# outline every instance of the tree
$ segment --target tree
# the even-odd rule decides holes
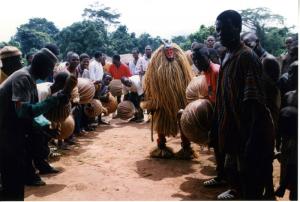
[[[143,53],[144,53],[145,47],[148,45],[150,45],[152,49],[153,50],[157,49],[161,44],[161,38],[158,36],[154,38],[152,38],[150,34],[146,33],[144,33],[140,35],[137,40],[137,46],[140,52]]]
[[[205,25],[201,25],[197,32],[196,32],[192,34],[188,36],[190,37],[188,37],[191,43],[195,42],[204,43],[208,36],[213,35],[211,36],[216,36],[215,27],[216,26],[210,26],[206,27]]]
[[[85,8],[82,16],[84,17],[88,17],[89,19],[90,20],[100,22],[107,26],[112,24],[115,25],[120,23],[118,20],[120,16],[120,14],[115,11],[112,11],[110,7],[107,7],[102,4],[100,6],[98,2],[96,2],[88,8]]]
[[[280,54],[284,51],[284,38],[291,34],[290,32],[290,28],[286,27],[284,23],[284,17],[280,15],[272,13],[270,9],[266,8],[255,8],[251,9],[240,10],[244,27],[247,31],[249,30],[256,33],[262,45],[267,51],[276,56]]]
[[[33,48],[37,49],[41,49],[44,45],[48,43],[52,43],[54,40],[53,38],[46,33],[28,29],[19,28],[16,30],[18,30],[16,34],[11,40],[11,42],[18,43],[20,44],[21,51],[26,54],[27,53]]]
[[[283,28],[272,27],[270,28],[266,28],[265,37],[264,43],[263,46],[266,50],[276,56],[277,56],[285,52],[284,43],[284,41],[285,37],[289,35],[289,29],[285,27]]]
[[[186,36],[181,35],[179,36],[172,37],[171,41],[172,39],[172,43],[173,42],[177,44],[184,50],[189,50],[193,41],[191,41],[196,39],[190,39],[194,37],[190,36],[192,35]]]
[[[106,52],[108,48],[108,38],[106,29],[104,24],[95,21],[85,20],[85,21],[73,23],[73,24],[61,30],[61,31],[57,36],[57,40],[59,48],[64,57],[68,51],[73,51],[79,54],[86,53],[92,56],[96,52],[94,51],[99,51]]]
[[[120,25],[111,35],[110,40],[112,47],[111,47],[113,51],[119,54],[121,54],[130,53],[135,46],[134,42],[136,41],[135,38],[135,34],[132,34],[128,33],[128,30],[126,26],[124,25]]]
[[[17,28],[17,32],[11,39],[9,43],[11,44],[15,44],[17,47],[18,43],[22,52],[26,54],[26,53],[30,52],[31,49],[39,49],[43,47],[46,43],[50,43],[54,42],[54,37],[58,34],[59,30],[56,27],[53,22],[48,21],[44,18],[31,18],[33,19],[29,19],[29,22],[21,25]]]
[[[250,30],[256,33],[262,44],[263,45],[265,45],[265,40],[266,34],[268,27],[274,27],[276,24],[276,27],[284,26],[284,17],[280,15],[274,14],[271,13],[270,9],[262,7],[258,8],[241,10],[242,21],[244,26],[246,27],[246,29]]]
[[[29,19],[29,22],[20,26],[19,29],[23,29],[34,30],[38,32],[46,33],[51,37],[53,38],[59,31],[57,27],[55,26],[53,22],[46,20],[48,19],[42,18],[31,18],[33,19]]]

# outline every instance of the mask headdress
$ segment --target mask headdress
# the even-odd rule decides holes
[[[172,46],[170,42],[166,41],[165,42],[162,38],[161,42],[163,43],[164,47],[164,51],[165,55],[168,60],[169,61],[173,61],[174,59],[174,51]]]

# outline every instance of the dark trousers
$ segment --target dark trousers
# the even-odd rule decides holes
[[[132,102],[135,107],[136,108],[138,112],[137,112],[136,116],[138,116],[138,118],[144,118],[143,110],[141,109],[140,104],[141,100],[143,96],[144,95],[140,95],[140,96],[135,92],[130,92],[132,93],[128,93],[126,96],[127,99]]]
[[[50,149],[48,145],[48,141],[49,142],[51,138],[49,134],[41,128],[34,128],[30,135],[26,140],[26,148],[29,153],[31,156],[34,163],[35,167],[36,168],[41,171],[49,168],[49,164],[46,160],[48,157],[50,153]],[[30,164],[29,159],[27,163],[26,161],[26,164]],[[30,171],[31,173],[31,168]]]
[[[24,160],[24,152],[17,153],[16,150],[19,149],[20,148],[11,148],[11,150],[15,150],[15,151],[1,151],[0,154],[0,168],[2,183],[2,191],[0,196],[0,200],[2,201],[6,200],[13,201],[20,201],[24,200],[24,179],[25,175],[24,171],[25,167]]]
[[[226,154],[225,163],[226,173],[228,177],[228,181],[232,189],[234,189],[240,194],[242,199],[247,200],[262,200],[264,196],[263,195],[264,191],[271,191],[266,189],[267,181],[272,173],[270,169],[272,165],[272,158],[264,158],[256,156],[249,158],[239,155],[234,155]]]
[[[214,154],[216,162],[216,166],[217,176],[218,178],[223,180],[224,178],[225,180],[225,172],[224,168],[225,158],[225,154],[221,152],[218,145],[214,145],[213,147],[214,151]]]
[[[84,105],[76,105],[78,106],[74,106],[72,110],[72,114],[74,118],[75,123],[75,127],[74,132],[75,134],[79,134],[83,128],[87,126],[87,119],[84,113]]]

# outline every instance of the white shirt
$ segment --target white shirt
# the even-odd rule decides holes
[[[129,77],[129,79],[132,83],[131,87],[128,87],[124,85],[122,85],[123,87],[123,94],[125,95],[129,93],[130,92],[136,92],[139,96],[143,94],[144,92],[142,87],[142,83],[139,75],[136,75]]]
[[[139,74],[143,71],[144,72],[146,72],[150,59],[151,58],[148,58],[145,54],[144,56],[139,58],[136,65],[137,71],[138,75]]]
[[[38,83],[37,86],[38,96],[39,102],[43,101],[47,98],[51,96],[51,91],[50,86],[54,83],[48,82]],[[49,125],[52,123],[42,115],[40,115],[36,117],[35,116],[34,121],[38,123],[42,126]]]
[[[44,100],[50,96],[51,96],[51,91],[50,86],[54,83],[48,82],[45,82],[37,84],[38,97],[39,101],[40,102]]]
[[[82,73],[82,75],[79,71],[78,74],[78,78],[85,78],[90,79],[90,74],[88,69],[84,69]]]
[[[102,64],[94,59],[90,62],[89,67],[89,79],[93,81],[95,81],[102,80],[103,76],[103,69]]]
[[[137,67],[137,65],[138,63],[135,64],[134,62],[134,58],[133,60],[129,62],[129,68],[131,72],[132,75],[138,75],[139,73]]]

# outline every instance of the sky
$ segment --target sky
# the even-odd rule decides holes
[[[266,7],[270,9],[275,14],[280,14],[286,18],[285,23],[288,26],[296,25],[296,32],[299,28],[299,16],[298,11],[299,9],[298,0],[288,0],[284,1],[280,0],[99,0],[98,2],[115,10],[121,14],[120,20],[121,24],[125,24],[128,28],[129,32],[135,32],[138,36],[142,33],[146,32],[154,36],[160,36],[167,39],[177,35],[187,35],[198,30],[201,24],[207,25],[213,25],[218,14],[227,9],[240,10],[249,8]],[[16,32],[17,28],[22,24],[27,23],[30,18],[37,17],[43,17],[52,22],[60,29],[70,25],[75,22],[82,20],[82,11],[97,0],[2,0],[0,3],[0,41],[8,41]],[[287,2],[285,5],[283,2]]]

